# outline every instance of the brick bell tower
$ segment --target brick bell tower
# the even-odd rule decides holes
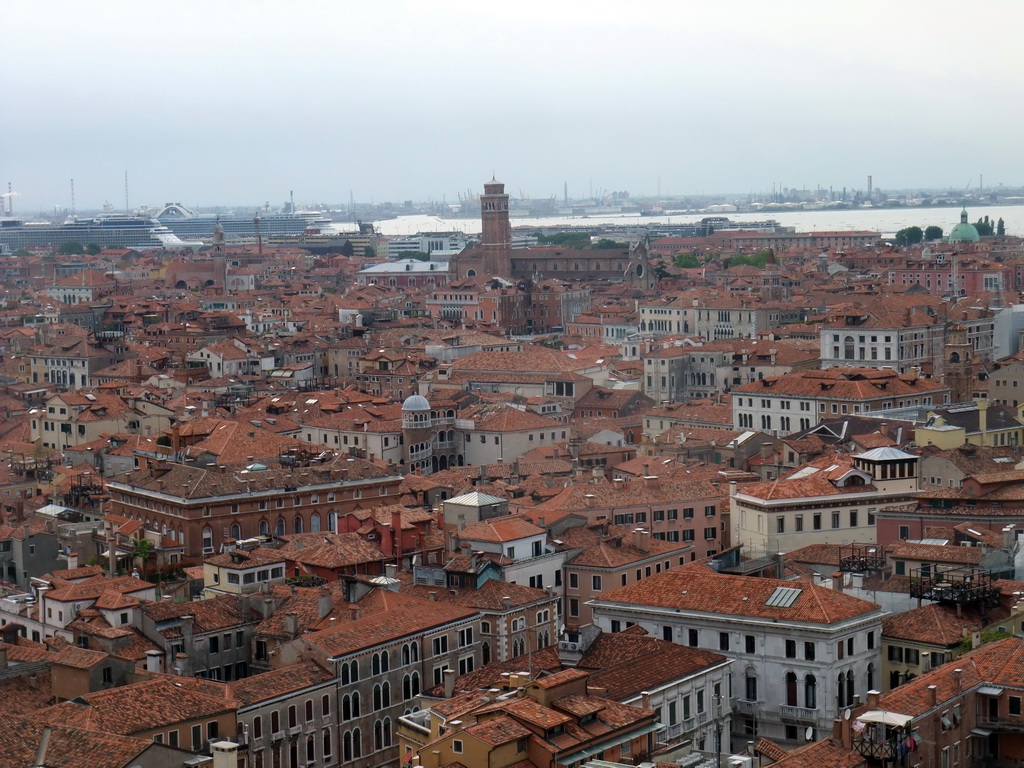
[[[505,193],[503,183],[496,182],[492,177],[492,181],[484,184],[484,193],[481,197],[481,209],[483,262],[481,266],[486,276],[499,276],[511,280],[511,229],[509,217],[509,195]]]

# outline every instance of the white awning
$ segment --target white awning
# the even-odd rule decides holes
[[[881,723],[890,726],[903,727],[913,719],[912,716],[881,710],[874,710],[863,713],[856,718],[858,721],[866,723]]]
[[[973,728],[970,735],[974,735],[982,737],[987,737],[991,735],[992,731],[980,728]]]
[[[983,686],[978,689],[978,693],[982,695],[991,696],[999,696],[1003,694],[1004,690],[1005,689],[992,686]]]

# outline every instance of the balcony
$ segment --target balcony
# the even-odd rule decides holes
[[[862,737],[855,737],[853,740],[853,749],[862,756],[881,761],[894,761],[898,759],[897,747],[896,743],[887,741],[875,741]]]
[[[1024,733],[1024,719],[1020,718],[1006,718],[990,717],[980,716],[976,723],[976,727],[996,732],[1003,732]]]
[[[742,714],[756,714],[759,709],[760,702],[756,701],[741,699],[732,701],[732,708],[734,712]]]
[[[780,707],[780,715],[783,719],[787,719],[812,723],[817,721],[818,717],[818,710],[793,706],[784,705]]]

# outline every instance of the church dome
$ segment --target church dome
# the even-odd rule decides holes
[[[968,216],[965,207],[961,214],[961,221],[952,229],[947,238],[948,243],[966,242],[971,243],[976,243],[980,241],[980,236],[976,227],[968,222]]]
[[[402,411],[430,411],[430,405],[427,399],[420,395],[416,394],[410,396],[403,402]]]

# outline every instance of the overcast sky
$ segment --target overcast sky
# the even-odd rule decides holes
[[[495,174],[513,193],[536,197],[601,189],[665,195],[720,191],[764,191],[773,186],[863,188],[870,173],[877,188],[966,187],[1024,184],[1022,137],[1024,66],[1019,40],[1024,14],[1022,0],[748,2],[673,0],[664,2],[387,0],[142,2],[11,0],[4,5],[0,98],[0,183],[14,185],[16,213],[70,206],[69,180],[74,177],[77,207],[124,206],[124,171],[129,172],[131,206],[176,201],[198,206],[281,203],[293,189],[297,203],[387,200],[456,198]]]

